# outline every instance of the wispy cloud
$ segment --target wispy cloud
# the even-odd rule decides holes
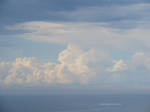
[[[56,23],[40,21],[34,21],[30,22],[27,22],[14,25],[5,27],[9,30],[13,30],[15,32],[22,31],[25,33],[19,33],[14,36],[16,36],[20,38],[28,39],[36,41],[43,41],[52,43],[69,44],[76,44],[81,46],[88,47],[104,49],[117,51],[118,50],[135,51],[139,49],[143,49],[150,48],[149,42],[150,28],[144,27],[139,25],[138,27],[130,29],[122,29],[114,28],[110,27],[108,23]]]

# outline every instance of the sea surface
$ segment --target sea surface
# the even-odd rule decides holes
[[[1,95],[0,98],[0,112],[150,112],[150,95]]]

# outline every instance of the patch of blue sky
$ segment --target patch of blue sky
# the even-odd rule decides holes
[[[6,36],[1,40],[0,52],[1,52],[0,58],[1,56],[0,60],[13,60],[17,58],[18,57],[36,57],[38,60],[43,61],[49,61],[57,63],[57,59],[58,55],[62,50],[66,48],[66,45],[51,43],[44,42],[40,42],[36,41],[28,40],[21,38]],[[2,46],[2,45],[4,41],[5,45]]]

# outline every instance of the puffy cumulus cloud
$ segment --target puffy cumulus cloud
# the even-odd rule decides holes
[[[112,72],[122,71],[127,69],[127,64],[125,64],[123,60],[118,60],[120,61],[114,61],[114,63],[113,67],[107,69],[107,71]]]
[[[82,83],[107,85],[111,84],[112,85],[126,85],[127,83],[131,85],[135,85],[138,83],[142,84],[150,82],[149,81],[150,77],[149,72],[150,74],[150,53],[142,52],[136,52],[131,58],[124,60],[122,59],[114,61],[113,60],[106,52],[98,51],[94,49],[84,50],[82,49],[78,46],[70,44],[66,49],[59,53],[58,58],[58,62],[60,63],[44,62],[38,61],[36,58],[32,57],[16,58],[16,60],[7,62],[6,61],[2,62],[0,62],[0,85],[7,84],[61,84],[78,84],[76,83],[82,84]]]
[[[111,83],[112,85],[117,84],[127,86],[138,86],[136,85],[148,86],[150,78],[150,57],[150,53],[148,52],[135,52],[131,57],[126,59],[126,60],[121,59],[116,61],[111,61],[115,64],[111,65],[111,64],[105,69],[106,71],[105,73],[109,72],[109,75],[107,75],[106,83]]]
[[[144,68],[150,70],[150,53],[146,52],[136,52],[132,57],[130,61],[127,63],[130,63],[130,66],[133,65],[132,67],[129,68],[135,68],[133,69],[140,68]]]
[[[12,34],[20,38],[28,39],[36,41],[42,41],[54,43],[65,44],[75,44],[81,46],[95,48],[101,49],[109,51],[128,51],[128,52],[132,51],[136,51],[140,49],[150,48],[149,44],[150,40],[148,36],[150,35],[150,31],[149,27],[145,27],[140,24],[136,23],[138,25],[137,26],[130,29],[126,29],[112,28],[109,23],[61,23],[57,23],[41,21],[29,21],[31,22],[19,23],[15,25],[7,26],[7,29],[10,30],[16,31],[17,33],[16,34]],[[18,34],[19,30],[20,31],[22,32]]]
[[[33,57],[28,58],[26,57],[22,58],[18,58],[14,61],[10,62],[0,62],[0,78],[2,83],[9,84],[15,83],[18,84],[24,84],[24,83],[28,84],[47,83],[87,83],[89,79],[90,78],[94,75],[96,75],[94,66],[90,66],[96,64],[99,60],[99,58],[103,59],[106,58],[106,54],[100,53],[94,50],[84,51],[80,48],[77,46],[73,45],[69,45],[66,49],[61,52],[60,53],[58,58],[59,64],[57,64],[50,62],[40,62]]]
[[[26,58],[17,58],[15,61],[11,62],[1,62],[0,65],[3,66],[7,66],[3,68],[0,69],[6,74],[0,74],[4,76],[0,78],[5,82],[3,83],[7,83],[5,84],[13,83],[28,83],[41,81],[42,77],[44,79],[46,79],[47,75],[43,76],[41,75],[44,74],[48,71],[46,70],[48,70],[53,68],[54,64],[50,63],[42,63],[38,62],[35,58],[31,57],[33,58],[28,58],[24,57]],[[53,74],[48,74],[50,75],[52,76],[49,79],[49,81],[52,80],[53,76]],[[48,80],[44,80],[46,81]]]
[[[144,86],[148,84],[149,84],[150,77],[149,73],[150,75],[150,53],[148,52],[136,52],[130,59],[126,60],[127,66],[128,64],[128,69],[125,73],[126,77],[129,77],[129,80],[133,83],[135,84],[133,85],[144,85]]]

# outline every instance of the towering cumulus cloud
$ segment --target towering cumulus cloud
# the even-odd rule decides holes
[[[31,57],[17,58],[13,61],[7,61],[0,62],[0,84],[2,85],[19,84],[17,85],[24,84],[51,84],[85,84],[98,83],[103,85],[104,84],[111,84],[111,85],[115,84],[120,85],[124,84],[127,85],[127,82],[134,85],[141,84],[142,87],[143,82],[147,83],[149,81],[150,77],[149,75],[150,71],[150,66],[149,61],[150,63],[149,53],[140,52],[136,52],[130,59],[125,60],[121,59],[117,60],[112,59],[107,53],[93,49],[85,50],[82,49],[78,46],[69,44],[67,48],[60,52],[58,56],[58,63],[48,62],[44,62],[38,61],[35,57]]]
[[[90,65],[95,63],[96,64],[99,54],[95,52],[97,51],[91,50],[85,52],[78,47],[79,46],[72,45],[68,45],[68,46],[66,49],[59,53],[59,57],[58,58],[59,64],[57,64],[50,62],[41,62],[37,61],[34,57],[27,58],[27,57],[22,58],[18,58],[14,61],[10,62],[1,62],[0,65],[0,71],[1,75],[0,76],[1,82],[6,84],[15,83],[19,84],[26,83],[74,83],[72,82],[86,83],[90,77],[94,75],[94,68],[90,67]]]

